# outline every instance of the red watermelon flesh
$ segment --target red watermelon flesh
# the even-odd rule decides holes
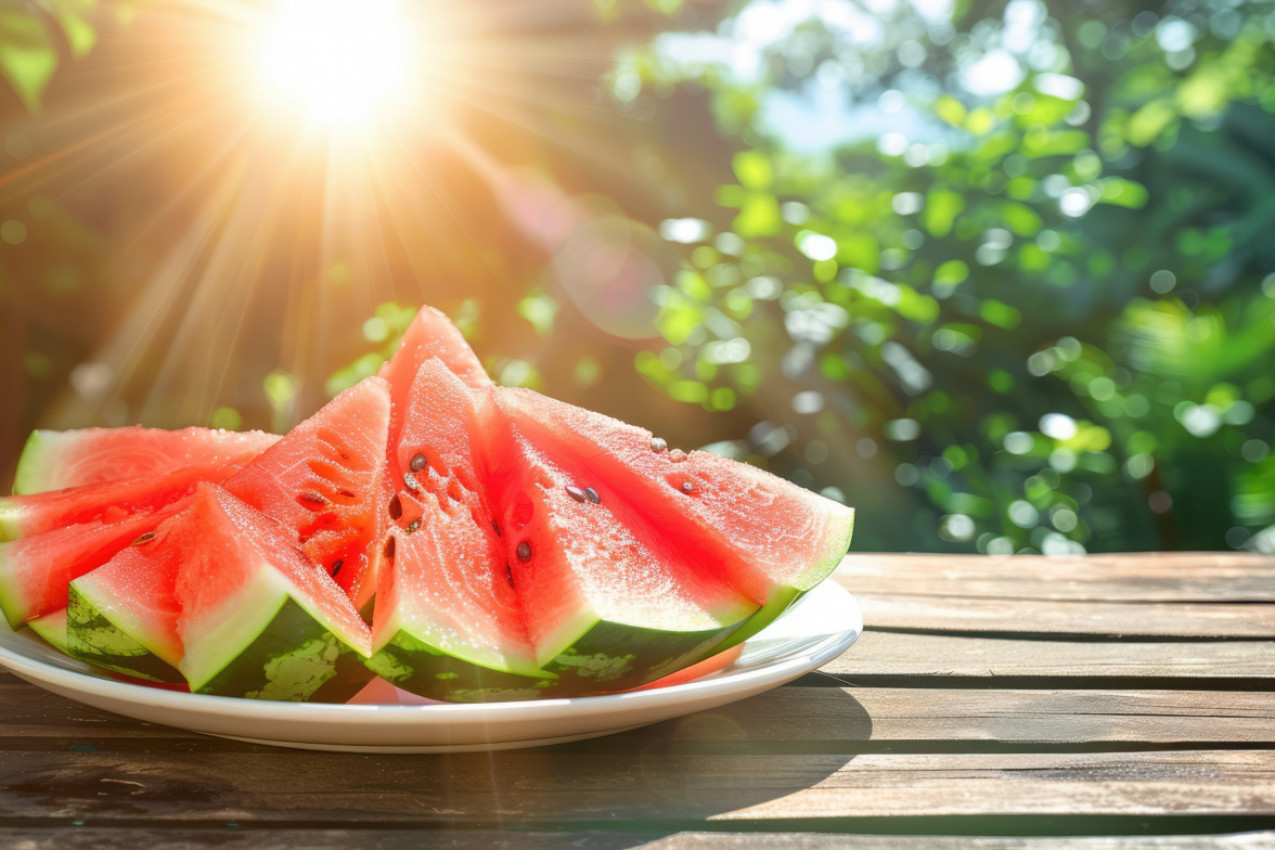
[[[848,547],[853,524],[853,510],[748,465],[704,452],[670,451],[645,430],[523,389],[497,389],[500,407],[554,458],[576,458],[589,478],[626,495],[637,510],[659,533],[700,554],[732,585],[760,604],[774,602],[777,594],[807,591],[834,569]]]
[[[424,305],[404,333],[397,351],[380,369],[379,376],[389,382],[392,405],[389,432],[388,477],[391,487],[397,490],[403,489],[404,473],[410,472],[405,459],[402,466],[396,452],[405,420],[412,416],[409,396],[420,369],[428,360],[437,359],[464,384],[471,387],[491,387],[491,382],[477,357],[459,330],[442,312]],[[418,511],[415,516],[407,515],[394,518],[403,528],[420,515]],[[412,513],[410,501],[403,506]]]
[[[0,539],[12,540],[82,523],[116,521],[130,514],[146,512],[172,503],[190,494],[200,481],[220,482],[241,468],[229,462],[216,466],[187,466],[155,475],[109,481],[31,495],[19,495],[0,498]]]
[[[510,581],[503,544],[496,532],[476,466],[472,436],[481,432],[471,393],[441,361],[430,360],[421,367],[406,399],[408,412],[392,454],[411,477],[401,485],[400,502],[416,505],[407,531],[396,534],[392,571],[382,577],[376,605],[375,633],[378,650],[400,630],[451,655],[497,670],[534,669],[533,651],[526,634],[520,603]]]
[[[350,600],[325,571],[294,546],[294,532],[220,488],[207,485],[200,488],[187,511],[174,524],[165,543],[181,549],[173,593],[180,608],[176,631],[184,653],[179,665],[193,690],[272,699],[307,699],[338,666],[338,645],[351,648],[365,659],[370,653],[371,633]],[[301,662],[301,669],[322,670],[322,677],[297,676],[296,665],[287,670],[288,661]],[[332,647],[332,653],[310,654],[304,648],[322,643]],[[352,663],[365,674],[349,694],[361,688],[370,675],[358,661]]]
[[[174,505],[156,511],[130,515],[116,522],[93,522],[55,530],[3,544],[0,548],[0,603],[10,624],[15,627],[23,621],[39,617],[66,607],[69,582],[105,563],[121,550],[155,527],[176,510]]]
[[[343,392],[224,483],[226,490],[294,531],[305,554],[328,571],[357,607],[362,608],[375,592],[380,539],[383,534],[388,493],[384,476],[390,409],[390,388],[383,379],[374,376]]]
[[[622,636],[627,648],[639,647],[654,634],[705,636],[693,643],[727,632],[757,609],[688,552],[666,544],[665,536],[642,519],[624,493],[603,487],[595,501],[583,489],[595,485],[583,467],[567,456],[551,459],[527,439],[518,426],[502,416],[499,403],[484,406],[480,432],[486,436],[486,485],[497,510],[514,584],[526,614],[528,634],[537,649],[537,662],[558,671],[554,663],[598,622],[610,637],[629,629],[644,636],[632,641]],[[614,687],[641,684],[619,679]],[[499,389],[487,396],[499,400]]]
[[[239,432],[193,427],[173,431],[130,426],[118,428],[91,428],[66,431],[36,430],[28,440],[15,472],[14,493],[33,494],[105,482],[161,474],[184,468],[206,469],[210,480],[222,470],[241,468],[280,438],[275,435],[257,431]]]

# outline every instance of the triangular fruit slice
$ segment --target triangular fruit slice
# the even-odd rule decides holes
[[[183,655],[177,628],[179,609],[175,593],[176,576],[184,556],[182,530],[195,503],[208,498],[208,491],[202,490],[180,504],[181,512],[156,526],[154,531],[142,535],[102,565],[71,582],[68,591],[67,624],[67,653],[94,665],[145,680],[168,682],[185,681],[177,667]],[[175,532],[179,539],[169,540]]]
[[[153,530],[174,509],[170,506],[156,512],[129,515],[116,522],[94,522],[53,530],[0,545],[0,606],[9,622],[15,628],[21,623],[65,608],[68,602],[67,587],[71,581],[107,562],[119,551],[144,534]]]
[[[764,608],[733,639],[745,639],[768,623],[796,599],[828,576],[846,553],[853,529],[854,510],[751,466],[708,453],[672,450],[646,430],[523,389],[497,389],[501,407],[549,456],[577,458],[585,474],[600,485],[625,494],[642,516],[680,549],[698,553],[705,563],[715,564],[720,576]]]
[[[329,572],[358,608],[363,608],[373,595],[388,495],[384,475],[390,408],[389,388],[384,380],[371,376],[339,395],[223,484],[226,490],[295,531],[304,553]]]
[[[201,487],[188,509],[172,524],[160,546],[172,546],[180,551],[173,595],[180,609],[176,629],[184,653],[179,665],[193,692],[276,700],[347,700],[372,678],[363,661],[370,654],[371,634],[360,615],[331,577],[296,548],[292,531],[218,487]]]
[[[634,688],[702,659],[758,608],[717,577],[691,552],[668,545],[659,528],[643,520],[622,491],[598,488],[575,458],[564,456],[557,463],[533,445],[517,426],[488,404],[482,433],[489,435],[487,481],[491,500],[499,505],[498,517],[515,588],[522,602],[539,666],[560,676],[552,696]]]
[[[200,481],[220,482],[239,470],[240,466],[228,463],[218,466],[193,466],[183,467],[153,476],[115,480],[37,494],[0,497],[0,540],[14,540],[83,523],[115,521],[132,514],[145,513],[173,503],[190,494]]]
[[[256,431],[240,432],[193,427],[173,431],[130,426],[117,428],[91,428],[65,431],[35,430],[24,447],[15,472],[14,494],[33,494],[122,479],[130,479],[161,474],[185,467],[201,467],[216,470],[242,467],[279,439],[276,435]]]
[[[475,354],[457,327],[440,311],[424,305],[403,335],[396,353],[380,368],[379,376],[389,382],[392,404],[388,446],[387,472],[390,485],[396,490],[403,490],[405,479],[410,492],[412,473],[408,466],[400,463],[396,451],[401,441],[401,432],[407,419],[414,416],[409,398],[420,369],[427,361],[436,359],[465,385],[472,387],[490,387],[492,383]],[[420,515],[409,493],[401,506],[406,509],[403,515],[394,517],[400,527],[405,527]]]
[[[431,360],[422,366],[405,401],[407,414],[392,454],[412,476],[396,499],[417,505],[406,529],[395,531],[389,542],[393,553],[383,569],[376,599],[372,669],[397,686],[426,697],[455,701],[537,698],[556,677],[536,668],[534,649],[528,640],[520,603],[510,580],[504,547],[482,493],[470,435],[479,433],[471,393],[439,360]],[[401,506],[390,513],[404,514]]]

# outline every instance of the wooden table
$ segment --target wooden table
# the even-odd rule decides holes
[[[1072,559],[860,555],[848,559],[836,577],[861,597],[869,629],[853,649],[818,673],[737,705],[594,741],[494,754],[372,756],[292,751],[230,742],[123,719],[61,699],[0,673],[0,848],[288,847],[627,848],[797,847],[922,848],[1275,847],[1275,559],[1238,555],[1142,555]]]

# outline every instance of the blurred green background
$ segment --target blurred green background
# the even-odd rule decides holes
[[[499,382],[528,386],[647,426],[684,448],[702,446],[756,463],[860,509],[856,549],[1011,553],[1244,548],[1275,553],[1275,3],[1252,0],[948,2],[944,0],[673,0],[466,4],[416,3],[406,8],[419,28],[458,15],[451,68],[434,69],[440,112],[394,137],[393,152],[349,180],[332,161],[311,170],[244,136],[216,36],[240,22],[203,4],[93,0],[2,0],[1,11],[0,293],[0,457],[10,470],[29,428],[133,423],[284,429],[378,365],[420,302],[434,303],[456,319]]]

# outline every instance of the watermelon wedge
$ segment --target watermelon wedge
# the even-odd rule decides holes
[[[385,480],[385,463],[390,411],[390,389],[383,379],[371,376],[338,396],[223,483],[227,491],[294,530],[305,554],[328,571],[359,609],[367,605],[375,591],[389,493]]]
[[[173,593],[180,611],[175,627],[183,652],[179,665],[193,692],[278,700],[332,699],[343,702],[364,686],[371,675],[361,661],[370,654],[371,633],[355,608],[329,575],[297,550],[292,531],[217,487],[202,486],[187,510],[174,520],[161,546],[171,546],[180,551]]]
[[[183,653],[177,630],[179,609],[175,593],[175,581],[184,554],[170,535],[180,528],[191,508],[189,499],[181,503],[182,511],[161,523],[101,566],[72,581],[68,589],[67,630],[68,654],[95,665],[141,679],[162,682],[183,682],[184,678],[177,669]]]
[[[847,550],[853,530],[854,510],[815,494],[754,467],[708,453],[671,450],[645,430],[523,389],[497,389],[498,407],[552,458],[577,461],[581,475],[600,492],[623,494],[652,529],[676,547],[695,554],[719,576],[762,607],[754,619],[733,636],[737,642],[752,635],[833,571]]]
[[[529,440],[516,423],[501,414],[497,391],[489,391],[481,412],[482,433],[488,437],[485,484],[497,515],[514,586],[526,613],[527,629],[540,667],[560,676],[553,695],[567,695],[637,687],[704,658],[756,611],[758,606],[720,579],[692,550],[681,550],[641,515],[622,491],[596,491],[584,465],[575,457],[550,458]]]
[[[280,438],[258,431],[239,432],[193,427],[172,431],[131,426],[118,428],[92,428],[66,431],[36,430],[30,436],[19,459],[14,482],[14,494],[31,494],[165,473],[185,467],[202,467],[216,470],[241,468]]]
[[[130,515],[116,522],[93,522],[55,530],[9,542],[0,545],[0,605],[10,625],[16,628],[22,623],[65,608],[68,604],[67,587],[71,581],[105,563],[126,546],[154,528],[172,511],[172,507],[155,512]]]
[[[83,523],[116,521],[129,515],[148,512],[180,500],[191,493],[200,481],[220,482],[239,468],[225,465],[219,468],[199,467],[183,467],[160,475],[110,481],[37,494],[0,497],[0,540],[14,540]]]
[[[521,605],[510,580],[503,543],[496,532],[475,465],[471,436],[480,433],[471,393],[439,360],[432,360],[422,365],[405,400],[406,416],[391,454],[408,476],[395,499],[416,506],[405,530],[395,530],[390,544],[393,554],[381,575],[375,609],[372,668],[389,682],[423,696],[456,701],[539,697],[557,677],[536,667],[535,651],[527,637]],[[400,523],[408,515],[399,507]]]

